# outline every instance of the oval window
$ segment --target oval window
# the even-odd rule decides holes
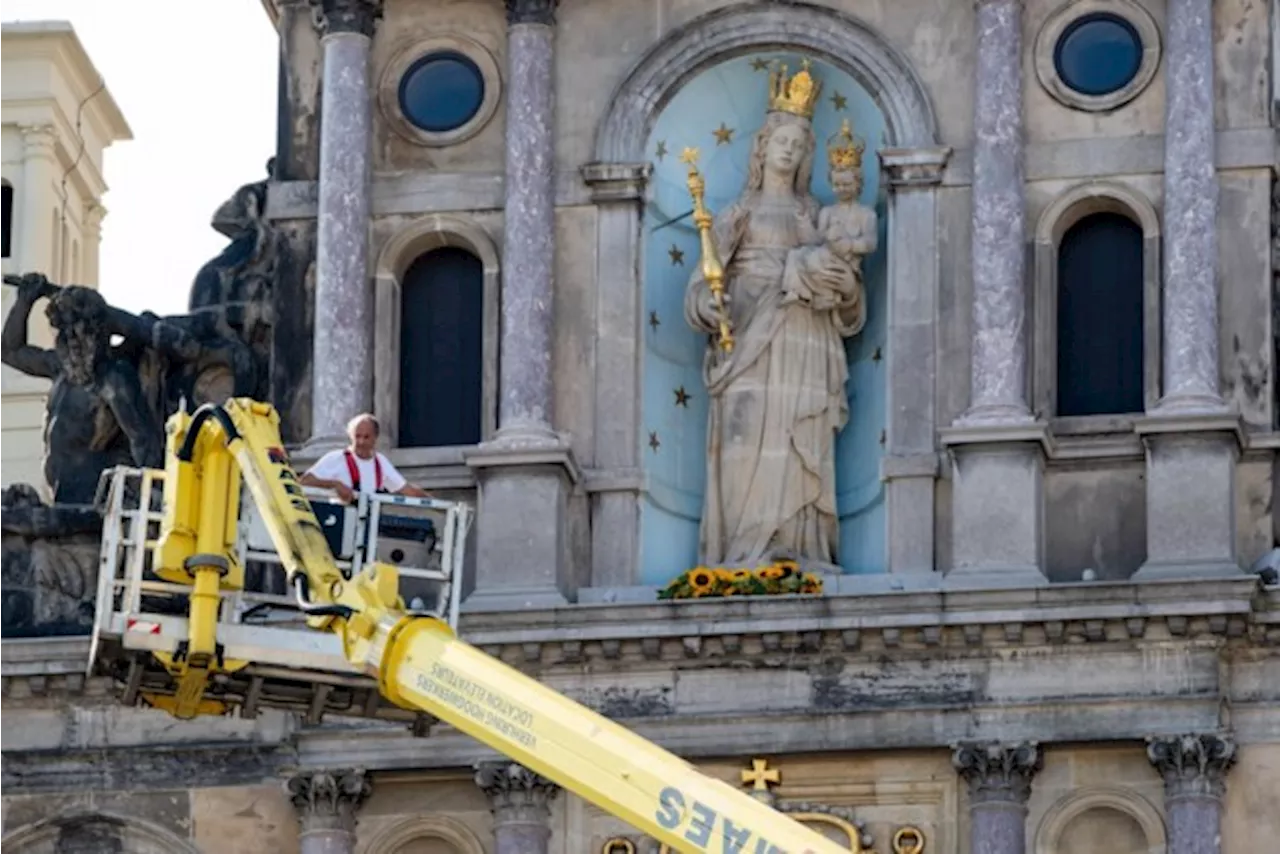
[[[1082,95],[1103,96],[1122,90],[1137,76],[1143,57],[1143,43],[1135,27],[1123,17],[1109,13],[1095,13],[1082,16],[1067,27],[1058,40],[1054,52],[1055,70],[1064,84]]]
[[[404,74],[399,85],[399,102],[402,113],[415,126],[430,133],[442,133],[460,128],[477,115],[484,99],[485,88],[483,76],[475,63],[463,54],[450,51],[429,54],[415,61]]]

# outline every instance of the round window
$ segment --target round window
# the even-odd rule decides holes
[[[398,97],[402,113],[416,127],[431,133],[444,133],[462,127],[477,115],[484,101],[485,87],[482,73],[472,60],[458,52],[448,51],[428,54],[415,61],[404,74],[399,84]]]
[[[1080,16],[1064,29],[1055,46],[1053,60],[1057,74],[1064,84],[1082,95],[1091,96],[1109,95],[1126,87],[1138,74],[1143,58],[1143,44],[1137,30],[1128,20],[1115,14],[1101,12]]]

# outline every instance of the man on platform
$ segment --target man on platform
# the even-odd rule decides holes
[[[347,431],[350,441],[348,448],[328,452],[303,474],[299,481],[305,486],[332,489],[345,502],[352,502],[356,493],[363,492],[367,494],[382,493],[399,494],[412,497],[430,497],[427,492],[407,481],[384,455],[376,451],[376,443],[380,433],[380,424],[373,414],[365,413],[355,417],[348,423]]]

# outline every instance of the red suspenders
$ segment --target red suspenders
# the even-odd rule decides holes
[[[361,487],[359,469],[354,454],[348,449],[343,452],[354,492],[359,492]],[[375,467],[375,491],[381,492],[383,487],[383,474],[379,457],[375,451],[374,461]]]

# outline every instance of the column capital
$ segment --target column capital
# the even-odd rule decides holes
[[[940,184],[952,150],[949,146],[911,149],[899,148],[882,149],[878,154],[889,185],[894,190],[910,189],[914,187]]]
[[[1152,736],[1147,739],[1147,754],[1150,761],[1163,778],[1167,800],[1187,797],[1220,799],[1225,791],[1225,776],[1237,758],[1237,749],[1233,737],[1227,734],[1210,733],[1173,736]]]
[[[556,8],[559,0],[505,0],[508,25],[527,24],[533,24],[554,25]]]
[[[310,0],[315,16],[315,21],[322,34],[347,33],[359,34],[371,38],[383,13],[383,0]]]
[[[365,772],[359,768],[338,770],[305,772],[294,775],[286,781],[285,788],[297,812],[303,831],[330,830],[354,832],[356,811],[372,792],[372,786]]]
[[[968,784],[971,806],[996,803],[1024,806],[1029,796],[1032,780],[1043,764],[1043,754],[1037,742],[1022,742],[1013,744],[968,742],[956,745],[953,750],[953,767]]]
[[[475,784],[490,798],[492,811],[498,824],[526,823],[545,824],[550,818],[550,805],[561,789],[558,785],[515,762],[501,760],[481,763],[476,767]]]
[[[23,143],[25,154],[29,156],[43,156],[52,157],[56,149],[57,135],[54,126],[50,124],[21,124],[19,128]]]

